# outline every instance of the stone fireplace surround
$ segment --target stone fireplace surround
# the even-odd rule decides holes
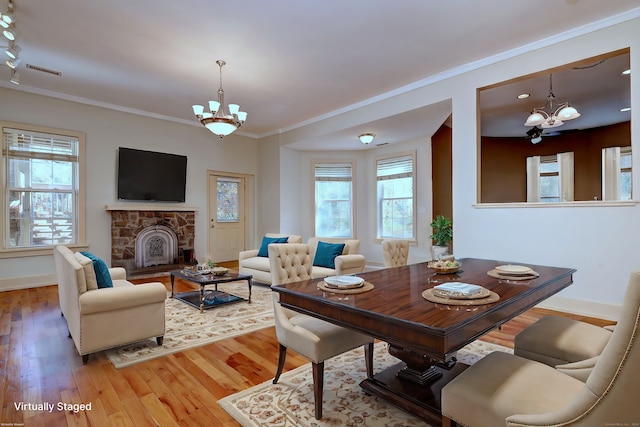
[[[113,267],[124,267],[128,274],[144,273],[145,269],[136,267],[135,253],[136,249],[136,238],[139,232],[148,227],[158,225],[168,227],[176,234],[178,247],[177,258],[172,265],[150,267],[146,269],[158,270],[175,268],[179,265],[189,263],[194,257],[195,217],[197,208],[173,207],[159,207],[144,205],[143,206],[121,207],[106,207],[111,216],[111,238],[112,242],[111,263]]]

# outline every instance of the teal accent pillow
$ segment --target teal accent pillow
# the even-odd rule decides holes
[[[258,254],[259,257],[268,257],[268,245],[272,243],[288,243],[288,237],[289,236],[285,237],[272,238],[264,236]]]
[[[92,254],[88,252],[82,252],[80,253],[92,260],[93,265],[96,276],[97,284],[98,288],[112,288],[113,284],[112,279],[109,273],[108,267],[104,261]]]
[[[313,265],[315,266],[324,267],[328,268],[335,269],[335,257],[341,255],[343,252],[345,244],[335,244],[319,241],[317,247],[314,259]]]

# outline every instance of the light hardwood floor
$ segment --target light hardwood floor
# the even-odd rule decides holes
[[[240,426],[215,402],[226,396],[272,379],[275,372],[278,353],[274,327],[157,359],[122,369],[115,369],[103,353],[92,354],[87,365],[83,364],[67,334],[66,323],[60,314],[56,285],[24,290],[0,292],[0,399],[2,403],[0,425],[51,426],[226,426]],[[544,315],[554,313],[546,310],[532,309],[484,337],[486,341],[511,347],[515,334]],[[74,413],[72,409],[61,411],[17,410],[15,405],[22,402],[31,404],[52,403],[91,403],[91,410]],[[289,351],[285,371],[305,364],[307,360]],[[194,289],[192,284],[176,280],[176,292]],[[578,316],[570,316],[603,326],[612,322]],[[169,290],[169,278],[162,278]],[[131,280],[138,283],[146,280]]]

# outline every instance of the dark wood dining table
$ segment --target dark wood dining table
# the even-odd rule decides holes
[[[456,352],[480,337],[572,284],[575,269],[471,258],[460,259],[461,267],[457,273],[438,275],[425,262],[399,267],[381,269],[359,274],[365,281],[373,285],[373,289],[361,293],[349,294],[329,292],[318,287],[324,279],[314,279],[273,286],[273,290],[279,293],[280,304],[287,308],[365,333],[389,344],[389,353],[401,360],[398,364],[362,381],[361,386],[367,392],[376,395],[438,426],[441,422],[440,405],[440,389],[468,366],[456,362]],[[428,301],[423,295],[424,291],[442,283],[454,281],[479,285],[499,296],[499,301],[477,305],[457,305]],[[496,277],[495,266],[514,264],[529,267],[537,274],[537,278],[522,280]]]

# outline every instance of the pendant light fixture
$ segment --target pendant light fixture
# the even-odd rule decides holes
[[[559,104],[554,102],[555,97],[552,86],[552,74],[549,75],[549,94],[547,98],[547,103],[545,106],[534,108],[532,112],[527,119],[524,125],[527,126],[539,126],[544,129],[557,127],[563,125],[565,121],[574,119],[580,117],[580,113],[567,102]],[[544,111],[546,107],[549,111]]]
[[[205,113],[203,105],[192,105],[193,111],[197,119],[208,129],[213,133],[217,135],[221,138],[232,133],[243,124],[247,117],[247,113],[239,110],[239,104],[229,104],[228,109],[225,105],[224,98],[224,91],[222,87],[222,67],[227,63],[223,60],[217,60],[216,63],[220,69],[220,85],[218,91],[218,101],[209,101],[209,111]]]

